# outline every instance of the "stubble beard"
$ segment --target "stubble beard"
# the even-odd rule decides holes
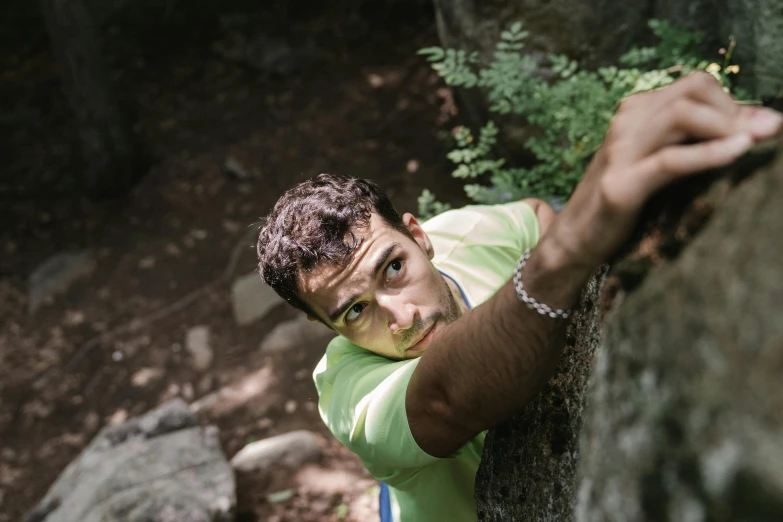
[[[452,323],[460,317],[459,307],[446,281],[442,278],[441,280],[442,284],[439,299],[439,309],[433,312],[425,318],[416,317],[411,328],[406,330],[397,346],[398,353],[405,354],[406,350],[410,348],[410,342],[419,336],[423,331],[432,326],[439,321],[446,325]]]

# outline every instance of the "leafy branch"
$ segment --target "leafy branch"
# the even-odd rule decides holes
[[[453,178],[468,180],[488,175],[489,185],[468,182],[464,188],[469,197],[477,203],[500,203],[528,197],[566,199],[583,175],[589,161],[600,145],[619,101],[628,95],[661,87],[694,70],[705,70],[714,76],[728,91],[731,86],[729,75],[739,73],[739,66],[730,64],[735,43],[732,39],[728,50],[721,50],[724,57],[722,64],[699,58],[697,52],[704,37],[703,33],[680,31],[664,21],[650,20],[649,27],[659,41],[656,46],[631,49],[618,60],[618,65],[590,71],[581,69],[577,62],[564,55],[549,55],[546,66],[556,75],[556,80],[548,81],[535,73],[539,67],[530,55],[525,53],[525,40],[528,35],[519,21],[501,33],[490,63],[480,64],[476,53],[430,46],[419,51],[449,86],[481,89],[486,93],[491,113],[523,117],[537,132],[523,144],[537,160],[531,167],[515,167],[493,153],[500,131],[491,120],[475,134],[465,126],[454,130],[456,147],[446,155],[454,164]],[[428,190],[419,198],[420,214],[425,218],[448,209]]]

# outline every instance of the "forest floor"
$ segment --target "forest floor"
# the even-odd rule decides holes
[[[205,421],[219,426],[224,451],[229,458],[248,442],[301,428],[321,433],[329,440],[322,461],[306,469],[307,488],[289,474],[238,474],[239,521],[377,520],[377,488],[356,458],[331,438],[315,411],[316,392],[309,376],[322,351],[305,349],[282,355],[261,354],[257,347],[274,325],[295,315],[293,310],[278,306],[260,321],[240,328],[233,319],[228,281],[219,280],[238,244],[234,277],[252,272],[255,265],[253,242],[247,233],[271,207],[282,190],[321,171],[374,178],[403,211],[416,211],[416,196],[427,186],[447,201],[465,201],[444,157],[455,113],[451,96],[415,50],[438,43],[432,13],[414,3],[382,2],[396,7],[378,8],[361,20],[351,20],[346,2],[294,12],[283,7],[261,14],[228,12],[234,1],[198,10],[196,2],[181,8],[193,12],[129,12],[103,23],[109,73],[146,165],[146,175],[129,196],[109,202],[92,202],[75,194],[71,180],[80,167],[75,135],[40,17],[30,6],[16,0],[3,8],[0,66],[0,149],[5,165],[0,188],[0,522],[17,521],[40,500],[61,471],[104,426],[144,412],[177,395],[189,402],[268,368],[275,378],[261,400]],[[89,274],[34,314],[28,313],[27,279],[36,266],[54,254],[89,249],[96,263]],[[243,49],[257,34],[281,35],[282,27],[295,46],[309,39],[310,53],[287,77],[257,70],[244,61]],[[195,325],[208,325],[215,357],[208,370],[196,370],[183,348],[187,331]],[[193,303],[154,321],[135,324],[199,289],[205,289]],[[267,494],[293,488],[295,495],[285,502],[270,502]],[[227,174],[226,161],[249,173],[243,180]]]

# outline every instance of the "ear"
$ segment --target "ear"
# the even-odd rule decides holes
[[[431,242],[427,234],[422,228],[415,217],[410,213],[405,213],[402,217],[403,223],[419,246],[427,255],[430,260],[434,257],[434,250]]]

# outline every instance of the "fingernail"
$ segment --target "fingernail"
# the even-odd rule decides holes
[[[758,135],[767,136],[772,134],[778,130],[783,122],[783,115],[773,110],[766,108],[758,108],[751,118],[750,124],[751,126],[751,131]]]

